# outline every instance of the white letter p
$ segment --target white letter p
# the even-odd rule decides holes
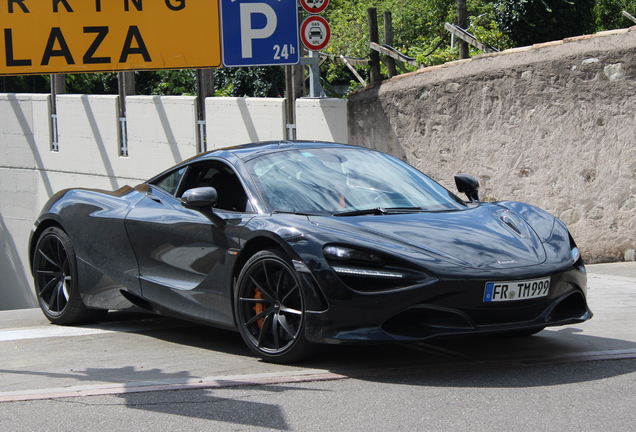
[[[241,39],[242,47],[242,58],[252,58],[252,39],[263,39],[267,38],[273,34],[277,25],[277,17],[273,8],[267,4],[263,3],[240,3],[240,10]],[[251,14],[256,14],[258,13],[265,15],[267,21],[265,27],[260,29],[251,29]]]

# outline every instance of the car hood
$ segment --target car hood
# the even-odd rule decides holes
[[[511,268],[537,265],[546,261],[546,253],[540,240],[534,231],[524,219],[507,209],[493,204],[481,204],[474,207],[456,211],[431,212],[337,217],[310,216],[310,221],[316,225],[340,231],[358,237],[364,237],[377,242],[397,245],[465,267],[479,269]]]

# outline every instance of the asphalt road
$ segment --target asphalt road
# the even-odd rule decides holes
[[[609,430],[636,430],[636,262],[589,266],[589,304],[596,317],[581,325],[549,329],[525,339],[461,338],[427,344],[372,346],[326,346],[312,361],[290,366],[270,365],[252,357],[238,334],[168,319],[126,314],[109,314],[108,322],[68,329],[49,325],[38,310],[0,311],[0,431],[149,430],[387,430]]]

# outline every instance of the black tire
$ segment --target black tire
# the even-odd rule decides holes
[[[314,353],[316,346],[308,342],[305,336],[305,304],[303,291],[300,280],[289,257],[282,250],[274,249],[259,251],[249,259],[241,271],[236,284],[235,306],[236,320],[243,340],[254,354],[266,361],[276,363],[291,363],[307,358]]]
[[[104,317],[108,310],[86,308],[81,299],[79,291],[76,260],[73,248],[69,239],[65,232],[56,226],[45,229],[38,240],[33,257],[33,274],[36,294],[40,308],[51,323],[62,325],[70,325],[94,321]]]

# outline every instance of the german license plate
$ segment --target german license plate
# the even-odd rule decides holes
[[[491,302],[512,301],[546,297],[548,294],[550,286],[550,277],[545,278],[520,281],[487,282],[484,297],[484,302]]]

